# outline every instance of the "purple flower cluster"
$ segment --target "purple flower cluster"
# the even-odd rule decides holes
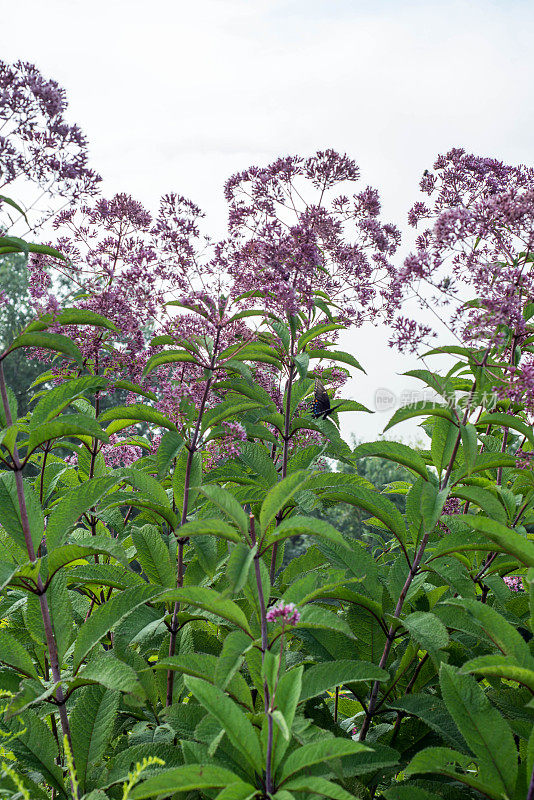
[[[294,313],[297,309],[310,308],[315,291],[324,292],[335,302],[346,319],[358,324],[377,315],[383,288],[392,269],[389,259],[396,251],[401,236],[394,226],[381,224],[377,219],[380,209],[377,192],[369,187],[349,198],[345,194],[331,195],[333,188],[358,180],[360,171],[353,160],[332,150],[319,152],[307,159],[288,157],[278,160],[266,167],[253,167],[232,177],[226,184],[225,195],[229,205],[229,227],[233,253],[228,266],[237,293],[255,290],[262,294],[267,307],[276,311]]]
[[[286,624],[294,625],[297,624],[301,616],[294,603],[285,603],[282,599],[279,603],[272,607],[267,612],[266,617],[267,621],[273,621],[279,618]]]
[[[505,576],[503,579],[504,582],[512,592],[519,592],[524,590],[524,586],[522,578],[519,576]]]
[[[416,228],[423,219],[427,226],[417,235],[415,252],[408,255],[393,277],[389,288],[390,296],[399,306],[405,296],[415,296],[422,307],[435,309],[450,305],[450,314],[442,319],[464,340],[479,347],[498,342],[504,335],[504,328],[511,329],[516,337],[525,335],[524,306],[534,298],[534,272],[530,267],[530,254],[534,247],[534,169],[508,166],[494,159],[476,157],[459,148],[437,158],[432,172],[426,170],[420,184],[422,192],[433,199],[432,207],[421,201],[415,203],[408,216],[409,225]],[[403,321],[397,328],[391,343],[413,351],[429,337],[429,329],[415,325],[409,329]],[[478,301],[465,306],[459,299],[467,296]]]
[[[100,178],[94,171],[88,168],[88,151],[86,139],[77,125],[68,123],[64,116],[67,106],[65,92],[55,81],[45,79],[34,65],[20,61],[11,65],[0,60],[0,190],[5,193],[6,186],[11,184],[9,193],[25,199],[27,212],[32,212],[34,219],[29,221],[32,229],[53,214],[59,197],[64,205],[95,195]],[[0,226],[5,231],[11,228],[16,217],[7,213]],[[28,184],[36,184],[40,189],[36,200],[28,196]],[[11,210],[6,206],[3,211]]]

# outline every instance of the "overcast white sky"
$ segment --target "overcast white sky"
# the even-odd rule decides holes
[[[346,152],[360,164],[363,181],[380,189],[385,217],[405,228],[406,212],[416,197],[419,178],[438,153],[455,146],[512,163],[534,163],[532,88],[534,84],[534,3],[530,0],[462,0],[205,0],[22,0],[0,0],[4,32],[0,57],[6,61],[29,60],[67,89],[71,117],[89,136],[93,166],[104,176],[104,193],[127,191],[152,209],[162,193],[173,190],[189,197],[207,211],[213,235],[224,235],[223,183],[231,173],[285,154],[307,154],[329,147]],[[397,394],[416,385],[398,374],[417,365],[413,357],[402,357],[387,348],[387,330],[368,330],[349,333],[344,342],[369,372],[348,384],[344,393],[372,407],[375,389],[385,386]],[[369,441],[386,425],[388,413],[373,415],[346,414],[343,429]],[[416,435],[415,424],[403,423],[394,433],[407,439]]]

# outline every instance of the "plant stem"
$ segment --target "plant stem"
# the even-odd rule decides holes
[[[399,619],[408,592],[412,582],[416,574],[429,538],[429,534],[425,533],[422,539],[413,561],[395,609],[394,618]],[[373,716],[377,703],[379,689],[381,681],[377,680],[373,685],[369,701],[368,708],[360,734],[359,740],[364,741],[368,732],[371,720]],[[385,669],[389,655],[395,636],[395,627],[393,623],[389,629],[379,667]]]
[[[526,800],[534,800],[534,765],[533,768],[531,776],[528,790],[526,798]]]
[[[284,418],[283,446],[281,479],[285,478],[287,474],[287,470],[290,435],[291,411],[291,403],[292,385],[294,373],[294,367],[293,360],[291,360],[288,377],[286,385],[286,400]],[[276,564],[278,548],[277,541],[273,546],[271,557],[270,572],[270,577],[271,583],[274,582],[274,578],[276,573]],[[276,525],[278,526],[282,520],[283,509],[276,515]],[[290,348],[293,349],[293,340]]]
[[[63,735],[66,736],[72,751],[72,745],[70,727],[62,688],[60,684],[61,676],[57,645],[55,639],[46,593],[40,574],[37,579],[37,587],[41,612],[53,681],[58,685],[55,693]],[[31,535],[22,474],[22,466],[16,444],[13,446],[13,459],[16,490],[24,538],[30,562],[36,563],[36,555]],[[0,359],[0,394],[7,426],[11,426],[13,422],[9,405],[2,361]],[[73,792],[75,800],[79,797],[76,788],[73,784]]]
[[[215,363],[221,331],[221,327],[218,326],[213,348],[213,352],[210,362],[209,372],[201,402],[193,434],[188,447],[188,455],[184,480],[184,487],[183,504],[180,527],[184,525],[187,520],[189,500],[191,474],[193,459],[197,449],[203,415],[213,381]],[[177,589],[182,588],[183,583],[184,567],[183,557],[186,538],[178,537],[177,570]],[[180,607],[178,600],[174,605],[169,646],[169,657],[173,657],[175,653],[177,634],[177,619]],[[167,674],[167,682],[166,705],[170,707],[172,703],[174,678],[174,671],[170,668]]]
[[[270,694],[266,680],[264,683],[264,707],[267,717],[268,729],[266,755],[265,791],[268,796],[273,792],[272,775],[273,728],[273,723]],[[268,640],[266,610],[263,588],[261,577],[260,560],[260,555],[258,551],[254,558],[254,565],[260,610],[261,648],[263,663],[268,646]],[[250,533],[252,544],[256,544],[255,525],[254,516],[250,513]]]

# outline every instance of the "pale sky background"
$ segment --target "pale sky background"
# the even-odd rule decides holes
[[[28,60],[66,89],[70,105],[69,119],[78,122],[89,138],[93,167],[103,175],[103,193],[128,192],[154,211],[160,195],[172,190],[191,198],[208,213],[212,235],[224,236],[225,208],[221,187],[232,173],[286,154],[311,155],[314,151],[330,147],[349,154],[361,167],[362,183],[378,187],[383,203],[383,216],[403,229],[409,246],[406,213],[417,197],[419,177],[438,155],[454,146],[511,163],[533,164],[534,4],[531,0],[455,2],[451,0],[215,0],[45,0],[0,0],[3,31],[0,58],[7,61]],[[373,408],[375,390],[383,386],[397,395],[418,385],[399,373],[423,365],[388,348],[386,329],[364,329],[349,332],[342,343],[368,370],[347,384],[343,393]],[[367,440],[377,437],[392,412],[372,415],[344,414],[343,431]],[[408,440],[418,436],[415,422],[394,428],[394,435]]]

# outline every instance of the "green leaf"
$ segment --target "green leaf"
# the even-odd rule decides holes
[[[0,523],[8,534],[26,554],[27,549],[25,540],[17,491],[15,475],[11,472],[0,474]],[[44,536],[44,518],[40,502],[34,489],[27,479],[24,482],[24,492],[31,538],[35,552]]]
[[[77,775],[82,792],[85,788],[88,768],[98,765],[104,754],[113,732],[113,728],[118,709],[120,693],[98,686],[90,686],[83,690],[80,694],[70,718],[72,743]]]
[[[259,790],[249,784],[240,781],[231,784],[227,786],[220,792],[216,796],[215,800],[250,800],[254,797],[259,794]]]
[[[298,350],[303,350],[309,342],[318,337],[323,335],[328,332],[344,328],[344,325],[337,323],[318,323],[312,327],[305,333],[301,335],[297,342]]]
[[[458,674],[451,666],[442,663],[440,670],[440,683],[443,697],[448,709],[469,746],[479,758],[481,779],[501,792],[513,796],[517,774],[517,753],[511,730],[499,712],[492,706],[481,688],[471,676]]]
[[[85,685],[98,684],[105,688],[121,692],[141,694],[142,690],[135,671],[132,667],[115,657],[111,652],[98,654],[88,665],[81,669],[74,681],[69,681],[69,691],[79,686]]]
[[[59,415],[64,408],[69,405],[72,400],[83,395],[87,391],[97,391],[104,388],[108,385],[108,381],[103,377],[85,376],[64,383],[46,392],[37,404],[30,418],[30,430],[34,429],[40,425]]]
[[[122,421],[131,420],[133,425],[136,422],[148,422],[160,427],[175,430],[176,426],[163,414],[145,405],[136,404],[125,406],[119,406],[111,408],[101,414],[97,420],[101,423],[118,420]]]
[[[41,349],[46,349],[63,353],[70,357],[78,363],[82,363],[83,357],[81,352],[71,339],[60,334],[54,334],[43,332],[33,332],[31,333],[24,333],[17,337],[9,347],[9,352],[22,347],[35,347]]]
[[[315,794],[335,800],[354,800],[354,795],[348,792],[340,786],[324,778],[315,776],[300,777],[288,782],[285,786],[288,791],[295,792],[305,792],[314,795]]]
[[[123,481],[130,484],[135,488],[139,490],[151,500],[159,505],[170,508],[170,506],[167,494],[158,481],[151,475],[138,469],[130,467],[119,468],[114,470],[113,474],[118,476]]]
[[[209,518],[196,520],[186,523],[179,528],[180,535],[184,537],[212,535],[226,540],[232,542],[237,543],[241,541],[240,536],[234,528],[222,520]]]
[[[176,792],[191,792],[197,790],[225,787],[238,783],[242,783],[236,775],[228,770],[218,766],[194,764],[196,765],[185,765],[160,772],[158,775],[149,778],[137,786],[130,792],[129,800],[145,800],[152,797],[169,796]]]
[[[296,535],[312,535],[334,544],[349,548],[350,546],[345,540],[340,532],[336,529],[328,522],[314,517],[300,516],[295,516],[283,521],[271,534],[268,539],[269,544],[280,541]]]
[[[473,760],[471,755],[465,755],[454,750],[440,747],[431,747],[423,750],[416,754],[404,771],[405,777],[410,777],[415,774],[434,773],[448,777],[467,785],[475,789],[493,800],[502,800],[503,796],[501,789],[477,779],[468,772]],[[460,767],[462,772],[455,771],[456,764]]]
[[[324,693],[340,685],[365,681],[388,681],[390,673],[368,662],[347,660],[329,661],[316,664],[305,671],[302,680],[302,688],[299,703],[309,699]]]
[[[95,506],[107,492],[117,484],[120,479],[116,477],[97,477],[86,482],[67,493],[54,508],[49,518],[46,531],[47,547],[49,552],[62,543],[71,529],[82,515]]]
[[[252,383],[253,378],[252,373],[249,367],[243,362],[236,359],[229,359],[220,364],[224,369],[228,371],[237,372],[246,382]]]
[[[341,502],[345,502],[364,509],[382,522],[396,537],[400,542],[404,543],[406,539],[406,526],[403,517],[397,508],[390,500],[376,492],[355,486],[345,486],[337,490],[323,494],[325,499]]]
[[[74,649],[73,658],[73,667],[75,671],[79,668],[83,659],[87,654],[107,633],[110,629],[124,620],[138,608],[161,594],[161,587],[143,586],[129,588],[114,596],[103,605],[99,606],[85,622],[80,626]]]
[[[451,420],[439,417],[435,421],[432,429],[431,452],[433,462],[439,477],[446,469],[455,450],[459,432],[457,427]]]
[[[55,762],[57,751],[57,745],[51,730],[32,710],[26,710],[15,718],[4,722],[3,726],[16,735],[9,740],[8,748],[14,755],[17,761],[32,772],[40,773],[47,784],[58,789],[65,798],[68,796],[66,792],[61,769]]]
[[[460,429],[464,459],[467,469],[467,476],[471,475],[476,463],[478,454],[478,445],[477,432],[475,426],[470,423],[461,426]]]
[[[420,647],[428,652],[437,667],[444,655],[438,651],[448,646],[449,638],[446,627],[436,615],[429,612],[416,611],[402,619],[402,624],[409,632],[412,637],[420,646]]]
[[[22,215],[28,225],[29,225],[28,219],[24,211],[15,201],[8,197],[0,194],[0,201],[1,201],[9,205]]]
[[[241,630],[230,632],[224,639],[222,651],[218,657],[215,675],[215,682],[223,691],[241,664],[244,654],[248,652],[253,644],[252,640]]]
[[[236,704],[218,688],[201,679],[188,676],[185,680],[186,686],[206,709],[222,726],[230,741],[244,757],[254,772],[261,774],[263,762],[259,740],[255,730],[249,720]]]
[[[176,431],[167,431],[161,438],[156,455],[156,464],[158,472],[158,478],[162,478],[166,474],[169,467],[184,445],[184,441],[181,435]]]
[[[52,317],[49,322],[53,321],[65,325],[88,325],[105,328],[109,330],[117,332],[118,328],[114,323],[102,315],[88,309],[72,308],[64,308],[54,321]]]
[[[128,558],[121,544],[115,540],[102,536],[91,537],[88,532],[86,540],[79,543],[63,545],[53,550],[49,557],[48,565],[49,575],[51,576],[64,566],[75,561],[97,554],[102,554],[110,556],[118,561],[127,567],[128,565]]]
[[[203,414],[201,426],[201,433],[219,424],[223,421],[243,414],[247,412],[261,407],[262,404],[254,401],[242,401],[228,400],[217,404],[214,408],[210,409]]]
[[[494,520],[482,516],[466,515],[462,520],[473,529],[482,533],[494,543],[501,551],[506,552],[518,559],[524,566],[534,567],[534,544],[520,536],[517,532]]]
[[[247,582],[250,568],[257,550],[257,544],[252,548],[240,542],[233,548],[227,563],[226,574],[232,594],[238,594]]]
[[[305,379],[307,377],[309,365],[309,355],[306,353],[302,353],[295,355],[293,360],[298,372],[301,379]]]
[[[45,442],[64,437],[82,437],[86,436],[98,439],[105,442],[109,441],[109,437],[107,433],[103,431],[98,423],[90,417],[82,414],[65,414],[55,419],[38,426],[31,430],[28,442],[28,451],[32,452]]]
[[[510,428],[516,431],[526,438],[534,448],[534,433],[531,425],[526,424],[517,417],[502,413],[486,413],[480,417],[476,424],[477,427],[485,428],[489,425],[495,425],[502,427]]]
[[[197,363],[197,359],[195,357],[185,350],[166,350],[151,357],[147,362],[143,371],[143,379],[155,369],[164,364],[185,362],[190,363]]]
[[[132,541],[137,551],[137,557],[142,568],[151,583],[168,588],[174,587],[176,583],[176,576],[169,550],[156,526],[146,525],[140,528],[133,528],[131,534]]]
[[[265,498],[261,507],[260,516],[261,531],[265,532],[278,513],[282,510],[295,494],[302,489],[314,475],[307,470],[300,470],[285,478],[270,489]]]
[[[177,515],[182,519],[185,500],[186,480],[186,476],[189,475],[187,502],[187,510],[189,514],[198,495],[198,488],[202,481],[202,464],[200,451],[192,453],[184,447],[178,454],[172,478],[172,485],[174,501]]]
[[[420,453],[406,445],[397,442],[389,441],[376,441],[378,442],[366,443],[357,446],[352,453],[355,460],[370,456],[375,456],[392,461],[403,466],[407,467],[417,473],[426,480],[428,480],[428,472],[425,462]]]
[[[421,415],[438,416],[453,421],[455,419],[449,407],[445,406],[439,406],[432,402],[428,401],[420,401],[401,408],[396,411],[384,429],[384,432],[403,421]]]
[[[174,589],[166,592],[160,597],[160,601],[165,602],[173,602],[186,603],[194,607],[201,608],[215,615],[231,622],[246,632],[250,634],[250,627],[244,614],[237,604],[230,600],[224,598],[220,593],[213,589],[205,587],[195,586],[191,586],[186,588]]]
[[[341,351],[322,349],[312,349],[307,351],[310,358],[327,359],[347,364],[365,373],[365,371],[359,362],[351,354]]]
[[[265,483],[269,487],[278,481],[278,474],[275,465],[270,457],[266,447],[258,443],[245,441],[240,446],[240,451],[239,460],[256,473]]]
[[[471,599],[462,599],[461,603],[449,600],[450,605],[461,605],[485,632],[488,637],[504,655],[515,658],[518,664],[523,667],[534,667],[534,660],[531,656],[529,646],[514,626],[508,622],[493,608],[487,605]]]
[[[436,732],[443,740],[456,749],[466,750],[466,745],[444,703],[440,698],[435,695],[421,693],[408,695],[398,699],[392,699],[387,703],[388,707],[418,717],[432,730]]]
[[[27,651],[8,630],[0,629],[0,661],[5,664],[13,668],[24,675],[38,679],[38,675],[32,660]]]
[[[249,520],[236,498],[228,491],[218,486],[211,485],[207,485],[202,487],[201,491],[208,499],[212,503],[218,506],[230,519],[234,521],[238,528],[245,534],[248,532]]]
[[[534,693],[534,669],[521,666],[516,659],[510,656],[494,655],[487,655],[471,659],[462,665],[461,671],[467,673],[474,673],[489,677],[499,677],[506,681],[513,681],[527,687],[530,691]]]
[[[323,739],[321,741],[311,742],[300,747],[288,756],[280,770],[279,783],[283,784],[292,776],[312,765],[323,763],[329,760],[355,754],[370,749],[361,743],[346,739],[335,738]]]

